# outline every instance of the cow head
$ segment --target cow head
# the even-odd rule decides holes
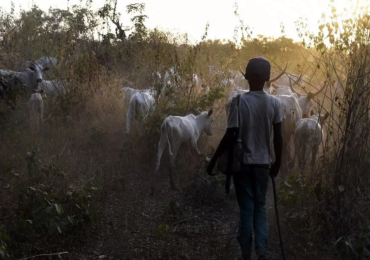
[[[323,125],[327,119],[329,115],[328,111],[324,116],[321,115],[319,116],[320,124]]]
[[[313,115],[312,114],[311,119],[313,119],[319,122],[321,126],[323,125],[329,116],[330,115],[328,112],[324,115],[319,114],[315,115]]]
[[[303,118],[307,118],[309,114],[311,114],[314,112],[311,110],[313,105],[312,103],[312,99],[313,99],[320,93],[324,90],[325,86],[324,86],[316,92],[308,92],[307,95],[303,95],[299,93],[294,89],[292,85],[292,81],[293,81],[295,85],[301,78],[300,76],[299,79],[297,81],[290,79],[290,86],[289,86],[293,93],[294,93],[298,95],[298,101],[300,106],[302,110],[302,116]]]
[[[32,81],[35,82],[39,83],[43,81],[42,73],[50,69],[48,68],[50,67],[40,65],[32,61],[26,61],[24,65],[26,69],[26,71],[32,75]]]
[[[40,66],[40,67],[47,68],[47,71],[51,66],[51,68],[55,68],[58,62],[58,59],[55,57],[42,57],[40,58],[34,62]]]
[[[213,134],[212,128],[213,118],[212,113],[213,115],[213,109],[209,110],[210,111],[201,112],[198,110],[193,108],[192,111],[192,112],[195,116],[196,114],[197,120],[199,120],[200,125],[202,125],[202,128],[205,133],[210,136]]]
[[[160,73],[156,71],[154,71],[153,73],[152,71],[151,77],[151,81],[152,85],[156,86],[157,84],[161,84],[162,77]]]
[[[206,119],[205,128],[204,130],[206,134],[211,136],[213,133],[212,128],[213,118],[212,113],[213,115],[213,111],[212,109],[207,112],[202,112],[206,114]]]

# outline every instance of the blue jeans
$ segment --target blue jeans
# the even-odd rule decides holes
[[[242,165],[240,173],[234,173],[233,177],[237,199],[240,210],[240,220],[238,233],[237,237],[242,251],[243,259],[251,259],[252,231],[252,226],[255,237],[255,248],[257,255],[267,254],[268,240],[268,228],[266,214],[265,202],[270,170],[268,165]]]

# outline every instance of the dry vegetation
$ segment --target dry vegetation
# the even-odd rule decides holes
[[[24,61],[37,59],[42,56],[58,56],[59,65],[45,77],[68,80],[69,94],[46,104],[45,122],[40,132],[32,132],[29,127],[26,99],[20,95],[15,110],[10,109],[4,101],[0,102],[0,258],[13,259],[34,255],[68,251],[61,259],[96,259],[103,255],[108,259],[231,259],[237,257],[239,249],[236,244],[237,210],[234,196],[224,197],[222,175],[215,178],[206,177],[204,170],[206,162],[185,146],[181,151],[177,163],[177,181],[182,191],[176,192],[169,190],[167,174],[168,159],[163,157],[158,192],[151,197],[149,191],[159,137],[159,125],[168,114],[185,115],[193,107],[203,110],[213,107],[215,111],[214,136],[200,139],[200,151],[211,154],[224,132],[225,122],[225,91],[219,80],[227,76],[229,69],[237,70],[239,65],[243,67],[249,58],[262,55],[270,59],[276,73],[289,61],[289,72],[308,75],[310,79],[306,84],[306,91],[328,86],[315,102],[315,108],[318,113],[330,112],[330,118],[326,125],[327,141],[315,169],[297,170],[279,185],[284,237],[289,259],[368,259],[370,250],[368,153],[369,123],[370,18],[365,9],[354,14],[351,20],[338,22],[341,15],[334,12],[324,23],[318,36],[306,32],[304,24],[296,24],[304,43],[298,44],[287,38],[269,39],[262,36],[254,37],[242,26],[244,37],[239,43],[206,40],[206,34],[200,43],[192,46],[184,36],[145,28],[145,6],[137,4],[127,6],[128,14],[133,17],[134,31],[124,33],[112,0],[97,12],[93,11],[87,1],[86,5],[77,5],[68,10],[50,9],[47,13],[35,7],[28,11],[0,13],[0,68],[17,70]],[[159,87],[163,82],[154,83],[151,76],[154,71],[162,72],[173,66],[177,66],[183,79],[191,73],[197,73],[212,90],[208,96],[195,94],[187,89],[188,84],[180,83],[176,91],[160,99],[155,112],[144,122],[135,122],[130,135],[124,135],[126,108],[120,91],[123,86],[138,88]],[[269,210],[271,255],[278,255],[279,251],[272,210]],[[208,68],[212,64],[221,72],[216,76],[211,75]],[[168,106],[172,100],[176,100],[175,106]]]

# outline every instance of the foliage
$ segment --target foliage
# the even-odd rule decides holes
[[[131,17],[131,24],[121,24],[116,0],[109,0],[95,13],[90,0],[65,10],[51,8],[46,12],[34,5],[31,10],[21,10],[19,16],[13,9],[8,13],[1,11],[0,18],[1,31],[0,68],[18,70],[26,60],[35,60],[42,56],[58,56],[58,66],[44,77],[68,80],[67,95],[45,102],[47,116],[44,131],[37,136],[30,135],[26,128],[26,102],[22,99],[14,111],[0,102],[1,140],[7,144],[2,149],[0,166],[7,169],[4,174],[18,176],[7,183],[12,189],[7,201],[16,202],[9,206],[14,222],[0,227],[0,256],[10,257],[20,243],[26,243],[34,237],[67,237],[77,230],[88,227],[94,219],[95,197],[97,189],[106,195],[112,193],[112,183],[124,186],[125,174],[139,175],[145,181],[153,163],[161,124],[168,115],[187,115],[193,107],[203,111],[214,108],[216,122],[224,120],[224,102],[231,89],[222,84],[222,80],[234,78],[239,66],[245,67],[247,60],[256,56],[264,56],[272,62],[274,74],[289,61],[288,72],[297,74],[302,73],[309,75],[310,80],[301,91],[309,91],[325,85],[330,87],[314,103],[317,112],[330,112],[330,119],[326,127],[328,135],[323,155],[316,170],[295,174],[280,184],[281,205],[292,231],[302,230],[309,241],[316,245],[335,245],[336,253],[344,258],[365,257],[369,246],[369,230],[361,228],[368,224],[369,214],[363,211],[370,207],[367,201],[369,180],[366,175],[369,161],[369,65],[369,21],[368,9],[356,10],[349,19],[333,9],[332,15],[320,24],[318,34],[309,32],[303,20],[297,22],[298,33],[302,38],[302,44],[282,36],[276,39],[254,34],[243,22],[236,30],[242,29],[241,40],[208,40],[208,23],[200,43],[190,42],[187,36],[146,27],[145,4],[137,3],[126,6],[126,15]],[[156,107],[131,135],[123,138],[121,134],[125,110],[119,92],[124,85],[140,89],[153,87],[157,90]],[[183,193],[195,203],[204,204],[221,200],[214,191],[224,187],[224,176],[206,177],[202,175],[185,187]],[[178,200],[166,200],[164,211],[166,217],[181,219],[187,212]],[[155,234],[159,237],[167,237],[171,229],[167,224],[159,224]],[[191,170],[200,176],[204,171],[199,162]],[[199,87],[191,81],[194,73],[203,81]],[[115,150],[125,140],[121,156],[117,160]],[[165,74],[172,68],[175,73],[164,80]],[[110,171],[115,171],[119,176],[112,176]],[[123,190],[130,190],[128,182]],[[209,86],[209,94],[203,92]]]
[[[8,249],[9,237],[6,233],[1,232],[0,235],[0,258],[3,259],[8,259],[9,257]],[[2,229],[3,231],[3,228]]]
[[[92,216],[91,202],[92,196],[98,188],[86,186],[79,188],[70,187],[64,194],[57,194],[53,183],[47,184],[35,184],[26,188],[22,195],[22,204],[26,213],[25,216],[27,222],[36,228],[39,228],[49,235],[65,232],[72,228],[82,227],[89,222]],[[35,173],[55,176],[63,180],[64,176],[63,170],[53,163],[44,163],[39,157],[39,148],[27,153],[27,169]]]
[[[89,141],[90,142],[97,144],[101,143],[103,140],[103,138],[108,134],[106,133],[105,133],[103,129],[99,128],[99,127],[94,125],[94,126],[90,128],[88,133]]]
[[[335,241],[336,254],[343,259],[367,259],[366,250],[368,233],[361,228],[368,225],[370,216],[364,209],[370,205],[364,198],[368,196],[368,186],[370,180],[367,175],[369,148],[369,81],[369,54],[368,49],[369,39],[369,23],[368,6],[356,8],[339,13],[332,3],[332,13],[320,21],[318,34],[309,32],[303,20],[296,22],[297,30],[302,39],[302,43],[308,50],[312,51],[310,60],[314,60],[315,75],[322,79],[323,85],[327,84],[328,88],[324,92],[325,97],[315,102],[320,114],[330,112],[330,117],[324,128],[327,133],[326,141],[318,167],[301,175],[295,175],[281,184],[281,190],[280,194],[284,208],[288,213],[290,228],[310,229],[308,236],[310,241],[316,241],[317,245],[324,241]]]
[[[335,246],[337,250],[342,258],[343,259],[367,259],[370,255],[370,230],[368,226],[367,228],[362,231],[360,236],[356,239],[352,239],[349,237],[345,237],[343,236],[339,237],[335,243]]]
[[[58,232],[60,234],[69,230],[67,229],[82,227],[91,220],[91,195],[97,188],[85,188],[79,191],[67,191],[65,202],[66,208],[54,197],[52,189],[43,185],[39,185],[35,187],[28,187],[27,192],[27,198],[32,206],[31,213],[33,218],[26,221],[38,228],[40,228],[49,235],[54,235]]]

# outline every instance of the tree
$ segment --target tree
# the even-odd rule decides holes
[[[115,31],[116,37],[122,41],[126,40],[126,33],[124,28],[123,30],[123,26],[119,19],[121,15],[117,10],[117,0],[109,0],[107,4],[106,4],[98,11],[98,15],[103,19],[107,18],[116,26]]]
[[[121,22],[120,24],[120,19],[121,13],[117,12],[117,6],[118,0],[109,0],[103,7],[99,9],[98,14],[102,19],[109,19],[115,26],[115,32],[116,38],[121,40],[122,42],[126,40],[127,36],[126,32],[132,29],[128,28],[130,27],[125,28]],[[144,24],[145,21],[148,17],[142,13],[145,11],[145,3],[136,3],[134,4],[127,5],[126,10],[127,8],[127,14],[133,14],[140,13],[132,17],[131,20],[134,24],[135,31],[130,35],[130,38],[141,39],[147,36],[147,32],[146,27]],[[111,34],[108,31],[107,35]]]

